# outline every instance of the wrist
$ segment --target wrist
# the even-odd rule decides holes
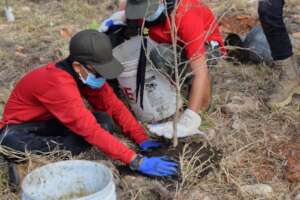
[[[130,169],[134,171],[138,170],[139,167],[143,159],[143,156],[139,154],[136,154],[136,155],[130,163],[129,166]]]
[[[134,138],[135,142],[139,145],[146,141],[150,139],[151,138],[147,135],[145,130],[144,129],[140,132],[138,134],[137,132]]]
[[[135,158],[136,160],[137,154],[136,153],[135,153],[130,160],[130,164]]]
[[[144,138],[143,140],[139,141],[138,145],[141,145],[145,142],[151,139],[149,138]]]

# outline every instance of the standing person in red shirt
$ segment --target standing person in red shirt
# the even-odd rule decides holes
[[[149,37],[156,42],[162,44],[172,44],[172,36],[171,32],[172,28],[172,13],[175,13],[176,37],[176,44],[184,48],[186,58],[189,60],[189,67],[193,74],[192,82],[189,97],[188,108],[182,114],[177,125],[178,131],[183,136],[193,135],[201,124],[201,118],[198,114],[199,111],[205,111],[208,107],[211,101],[211,76],[207,64],[206,50],[205,45],[208,43],[218,44],[216,46],[224,47],[222,38],[220,34],[216,19],[210,9],[199,0],[137,0],[120,0],[120,9],[125,8],[125,15],[123,18],[120,11],[104,22],[99,29],[105,31],[110,27],[122,23],[121,21],[127,18],[128,22],[135,20],[143,21],[145,25],[149,30]],[[149,129],[159,135],[168,136],[173,135],[173,122],[167,122],[162,124],[148,125]]]
[[[135,141],[143,152],[160,146],[159,142],[150,139],[146,134],[143,128],[113,92],[105,80],[114,78],[122,72],[123,67],[112,55],[112,48],[109,38],[104,34],[94,30],[85,30],[78,33],[71,39],[69,48],[70,54],[68,58],[57,63],[51,63],[33,70],[24,76],[17,84],[11,94],[5,106],[2,120],[0,122],[0,145],[22,152],[29,151],[34,153],[43,152],[48,152],[56,148],[67,150],[76,155],[86,150],[92,145],[97,147],[112,158],[119,160],[128,165],[133,169],[150,176],[171,176],[177,172],[177,164],[165,157],[143,157],[127,147],[111,134],[114,125],[113,119],[119,124],[123,133]],[[93,109],[92,113],[85,105],[82,97],[86,98]]]

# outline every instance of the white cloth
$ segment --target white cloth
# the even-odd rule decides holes
[[[4,10],[5,15],[7,22],[14,22],[15,20],[14,13],[13,15],[12,8],[10,7],[5,7]]]
[[[98,30],[100,32],[104,32],[108,31],[111,26],[120,25],[125,25],[126,23],[126,19],[125,12],[123,9],[122,11],[118,11],[114,13],[108,18],[103,21],[100,26]]]
[[[202,121],[200,115],[189,109],[186,109],[181,115],[177,124],[177,137],[180,138],[190,136],[197,134],[203,135],[206,136],[206,134],[202,132],[198,129],[201,124]],[[171,139],[174,135],[173,124],[172,120],[168,122],[157,124],[148,124],[147,126],[149,130],[159,136],[162,136],[166,138]]]

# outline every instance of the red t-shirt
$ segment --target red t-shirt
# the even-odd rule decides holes
[[[205,54],[205,42],[214,40],[218,42],[222,48],[224,45],[223,40],[221,35],[219,29],[216,19],[213,14],[212,11],[199,0],[181,0],[176,11],[175,21],[178,31],[177,38],[177,43],[185,48],[186,55],[188,59],[189,59],[195,56],[200,56]],[[171,34],[171,16],[168,19],[161,23],[157,25],[150,27],[149,32],[150,38],[159,43],[172,43]]]
[[[123,133],[130,137],[139,144],[148,139],[144,130],[127,108],[117,97],[110,86],[106,83],[99,89],[94,90],[88,87],[79,88],[73,77],[65,71],[56,67],[54,62],[36,69],[25,75],[17,84],[10,96],[5,106],[2,120],[0,122],[0,130],[6,124],[18,124],[31,121],[44,121],[52,118],[56,118],[68,128],[85,139],[89,143],[96,146],[105,153],[116,159],[123,161],[125,163],[129,164],[135,152],[125,146],[116,138],[112,134],[108,132],[99,125],[91,111],[87,109],[81,96],[85,97],[92,106],[94,110],[106,112],[121,126]]]

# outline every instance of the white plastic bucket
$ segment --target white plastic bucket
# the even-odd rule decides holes
[[[94,200],[116,200],[115,185],[113,181],[113,177],[111,172],[107,167],[102,164],[94,162],[81,160],[72,160],[70,161],[63,161],[46,165],[33,171],[25,177],[22,186],[22,200]]]
[[[137,101],[136,92],[136,79],[138,63],[141,45],[141,36],[136,36],[116,47],[113,51],[115,57],[124,65],[125,69],[118,78],[120,84],[125,95],[129,101],[132,110],[135,114],[138,120],[145,122],[156,122],[167,118],[171,116],[175,113],[176,109],[176,91],[174,86],[161,74],[152,68],[151,64],[147,62],[144,91],[143,102],[143,110],[141,107],[139,99]],[[148,38],[148,47],[147,51],[148,55],[153,46],[156,45],[153,41]]]

